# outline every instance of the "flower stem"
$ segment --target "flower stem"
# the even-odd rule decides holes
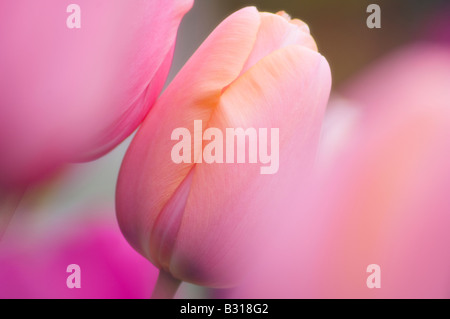
[[[160,270],[156,285],[153,291],[151,299],[173,299],[181,283],[181,281],[175,278],[169,273],[163,270]]]
[[[7,192],[0,190],[0,240],[2,239],[14,214],[19,203],[23,195],[23,191],[19,191]]]

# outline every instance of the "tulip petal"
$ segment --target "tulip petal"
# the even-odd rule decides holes
[[[170,138],[173,130],[191,124],[196,120],[208,120],[218,103],[222,89],[235,80],[240,73],[252,49],[260,23],[260,18],[256,8],[250,7],[236,12],[219,25],[186,64],[160,98],[154,107],[151,116],[147,117],[132,143],[125,157],[119,177],[117,189],[118,196],[116,202],[118,217],[122,230],[139,251],[149,258],[148,252],[143,252],[141,247],[147,246],[149,234],[155,223],[157,215],[147,213],[146,207],[152,207],[156,212],[161,210],[187,175],[194,164],[174,164],[170,157],[173,142]]]
[[[310,166],[314,159],[322,118],[330,90],[331,80],[329,68],[325,59],[315,51],[298,46],[290,46],[274,52],[263,59],[238,79],[224,92],[219,105],[209,123],[208,127],[216,127],[225,132],[226,128],[280,128],[280,169],[276,175],[260,175],[260,164],[220,164],[196,165],[192,183],[192,187],[178,235],[170,271],[181,278],[187,277],[219,287],[229,285],[234,282],[233,278],[242,264],[236,261],[242,259],[240,247],[244,247],[251,238],[259,219],[265,219],[264,214],[274,214],[266,210],[272,205],[266,199],[276,202],[274,197],[281,195],[285,189],[293,186],[302,175],[302,170]],[[229,257],[236,254],[235,258]]]
[[[303,26],[307,25],[297,19],[295,23],[291,23],[291,20],[282,16],[268,13],[260,13],[261,17],[261,24],[258,33],[258,37],[251,54],[244,67],[242,73],[243,73],[260,60],[275,50],[291,45],[298,44],[309,48],[313,50],[317,51],[317,46],[308,29]],[[302,27],[298,26],[303,23]]]

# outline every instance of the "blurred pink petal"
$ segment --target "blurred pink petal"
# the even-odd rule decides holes
[[[60,232],[50,231],[48,235],[17,237],[8,241],[8,246],[4,245],[0,248],[0,298],[77,298],[149,298],[156,281],[159,270],[151,265],[131,248],[121,234],[119,228],[106,222],[91,221],[82,223],[74,224],[70,231]],[[70,274],[66,270],[70,264],[79,264],[81,271],[81,289],[68,289],[66,282]]]
[[[450,50],[448,46],[435,44],[417,43],[393,53],[388,57],[370,67],[367,71],[356,77],[340,92],[348,99],[365,107],[365,114],[369,117],[380,112],[380,108],[395,108],[402,112],[404,108],[413,107],[421,107],[436,106],[448,107],[450,99],[450,91],[448,87],[450,80]]]
[[[14,1],[2,1],[0,5],[0,108],[0,185],[26,184],[48,173],[61,163],[94,159],[108,152],[135,130],[150,109],[163,86],[171,64],[177,29],[183,15],[191,6],[194,0],[141,0],[135,1],[113,0],[81,0],[76,2],[81,9],[81,29],[69,29],[66,25],[68,3],[55,0],[18,0]]]
[[[449,248],[450,200],[448,193],[450,182],[450,142],[448,130],[450,123],[450,51],[443,47],[413,45],[383,60],[356,80],[346,91],[356,104],[364,105],[353,136],[348,137],[346,146],[321,178],[315,183],[292,194],[291,201],[285,204],[286,216],[276,232],[271,224],[266,231],[274,240],[264,247],[247,282],[233,292],[232,297],[262,298],[450,298],[450,252]],[[365,282],[370,275],[366,270],[371,263],[381,266],[381,289],[369,289]]]
[[[242,264],[241,251],[264,216],[262,210],[269,197],[282,192],[288,180],[298,178],[314,159],[322,117],[330,89],[331,77],[327,62],[316,50],[315,44],[304,24],[280,15],[261,13],[251,6],[229,16],[210,36],[187,63],[160,98],[134,139],[123,162],[117,188],[117,215],[122,231],[133,247],[159,267],[179,279],[207,286],[226,287],[235,284]],[[185,127],[192,132],[194,120],[203,120],[202,134],[209,126],[223,131],[227,128],[280,128],[280,171],[273,175],[260,175],[260,165],[251,164],[191,163],[175,164],[171,159],[171,150],[175,143],[171,138],[172,130]],[[192,158],[197,158],[203,154],[195,153]]]

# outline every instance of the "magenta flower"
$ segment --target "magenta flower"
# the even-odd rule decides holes
[[[9,236],[7,242],[8,246],[4,245],[0,248],[0,298],[78,298],[150,298],[159,271],[150,264],[130,247],[119,231],[118,227],[105,220],[94,221],[74,223],[69,231],[64,233],[52,231],[45,235]],[[74,264],[80,266],[80,289],[67,287],[67,279],[74,271],[67,272],[68,266]]]

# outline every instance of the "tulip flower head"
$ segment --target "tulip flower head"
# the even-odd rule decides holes
[[[314,160],[322,118],[329,94],[331,83],[330,69],[325,59],[320,54],[306,24],[283,13],[277,14],[259,12],[252,6],[234,13],[220,24],[193,55],[162,95],[136,135],[123,161],[117,186],[116,203],[117,217],[123,233],[134,248],[165,272],[177,279],[212,287],[229,287],[234,285],[244,264],[242,249],[251,240],[259,222],[263,219],[270,197],[279,195],[292,179],[300,179],[304,168],[309,166]],[[217,151],[219,131],[226,135],[227,129],[262,133],[278,132],[279,168],[272,174],[261,174],[261,163],[251,159],[252,139],[248,136],[244,143],[235,142],[235,162],[220,160],[219,156],[213,160],[204,154],[214,155],[213,142]],[[196,133],[204,139],[189,139],[191,153],[186,160],[173,161],[171,156],[178,141],[172,138],[173,131],[185,127],[193,137]],[[247,158],[239,162],[238,154],[244,152]],[[196,121],[201,121],[202,125],[195,126]],[[269,213],[278,213],[275,208]]]

